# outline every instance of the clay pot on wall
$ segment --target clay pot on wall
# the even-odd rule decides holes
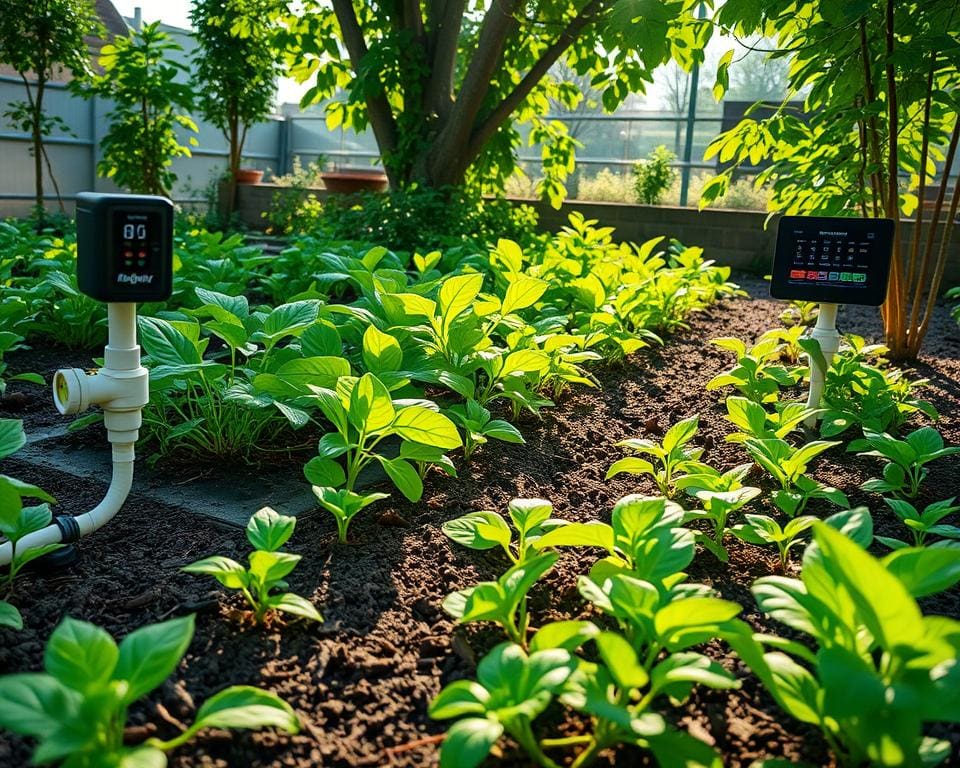
[[[360,170],[345,169],[338,171],[321,172],[321,178],[326,189],[331,192],[348,194],[364,191],[372,191],[381,192],[386,191],[389,185],[388,178],[382,171],[364,169]]]
[[[239,168],[236,173],[236,182],[239,184],[257,184],[261,182],[264,174],[263,170]]]

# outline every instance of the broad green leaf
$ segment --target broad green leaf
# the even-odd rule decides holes
[[[462,445],[462,440],[454,423],[447,417],[426,407],[414,405],[402,408],[397,412],[391,429],[401,437],[407,440],[433,446],[445,450],[455,449]]]
[[[253,338],[265,341],[268,346],[272,346],[285,336],[298,336],[307,328],[317,321],[319,313],[319,302],[315,300],[302,300],[281,305],[272,310],[265,320],[259,332],[255,334]]]
[[[250,567],[249,571],[252,578],[252,583],[258,583],[267,584],[281,580],[289,574],[300,560],[302,556],[280,551],[271,551],[255,550],[249,556]]]
[[[363,335],[362,354],[364,363],[368,371],[377,374],[399,370],[402,364],[403,354],[399,342],[392,336],[382,332],[373,325],[369,325]]]
[[[269,598],[268,605],[275,610],[319,622],[323,621],[322,616],[311,602],[305,598],[292,593],[284,593]]]
[[[4,458],[16,452],[26,444],[26,436],[21,419],[0,419],[0,459]]]
[[[824,713],[835,718],[858,717],[867,717],[886,706],[885,699],[886,686],[874,667],[866,661],[857,653],[838,645],[821,648],[817,655],[818,659],[817,670],[820,683],[823,688]]]
[[[509,551],[512,534],[506,523],[500,515],[491,511],[477,511],[446,522],[442,526],[442,531],[452,540],[471,549],[484,550],[500,546]]]
[[[438,294],[439,310],[443,317],[444,328],[449,328],[454,319],[471,305],[482,288],[483,277],[480,273],[454,276],[447,278],[442,284]]]
[[[542,373],[549,367],[550,359],[545,353],[534,350],[519,350],[509,354],[504,361],[503,366],[499,374],[500,378],[504,378],[513,373]]]
[[[663,449],[669,453],[676,447],[685,445],[696,433],[698,429],[699,415],[694,415],[677,423],[669,428],[664,436],[662,443]]]
[[[524,275],[521,275],[509,283],[502,302],[501,314],[506,315],[531,306],[537,302],[543,295],[548,287],[548,283],[546,281]]]
[[[131,703],[160,685],[174,670],[189,646],[194,630],[194,615],[184,617],[146,626],[132,632],[121,641],[119,648],[119,658],[112,679],[127,681],[129,685],[127,692],[122,699],[125,704]]]
[[[230,589],[240,589],[247,585],[246,570],[241,564],[225,556],[214,555],[182,567],[183,572],[199,575],[211,575],[221,584]]]
[[[313,458],[304,466],[303,473],[307,480],[314,486],[338,488],[346,482],[346,475],[342,466],[332,459],[317,456]]]
[[[541,550],[553,547],[576,546],[600,547],[611,553],[614,551],[614,536],[612,528],[606,524],[594,521],[589,523],[572,523],[557,526],[538,538],[534,544],[535,549]]]
[[[453,724],[447,732],[441,749],[440,768],[475,768],[482,763],[503,733],[504,728],[498,721],[485,718],[472,717],[460,720]]]
[[[267,727],[275,727],[292,734],[299,731],[299,720],[291,707],[273,693],[250,686],[231,686],[208,699],[199,709],[194,722],[187,731],[192,734],[209,727],[232,729],[251,729]]]
[[[621,473],[626,473],[636,475],[655,475],[655,469],[653,465],[650,461],[636,457],[625,457],[614,462],[610,467],[605,475],[605,479],[609,479]]]
[[[948,589],[960,580],[960,548],[921,548],[899,549],[887,555],[881,561],[888,571],[898,578],[914,598],[925,597]]]
[[[490,697],[489,692],[480,684],[472,680],[463,679],[455,681],[446,686],[430,703],[428,711],[429,716],[434,719],[447,719],[468,714],[481,714],[485,712],[486,705]]]
[[[49,675],[40,673],[6,675],[0,678],[0,727],[18,734],[33,736],[42,739],[51,736],[65,719],[76,715],[81,698],[79,694],[68,689]]]
[[[516,528],[525,535],[546,521],[554,509],[551,503],[542,499],[535,499],[519,498],[511,500],[508,504],[508,512]]]
[[[388,459],[378,456],[381,465],[394,484],[409,501],[414,502],[419,501],[423,493],[423,483],[417,471],[409,461],[401,458]]]
[[[52,633],[44,651],[44,667],[47,672],[64,685],[82,693],[91,692],[103,687],[110,678],[118,661],[119,653],[116,643],[108,633],[95,625],[67,617],[63,620]]]
[[[246,535],[252,546],[259,550],[274,551],[278,549],[286,543],[292,535],[297,521],[293,516],[282,515],[269,507],[264,507],[252,515],[246,527]]]
[[[139,316],[138,323],[140,342],[145,352],[155,363],[175,366],[201,364],[201,356],[198,346],[168,322],[159,318]]]
[[[601,632],[595,639],[598,651],[605,664],[608,671],[619,687],[626,690],[645,687],[649,679],[648,674],[637,658],[636,652],[625,638],[618,634],[611,632]]]
[[[600,632],[599,628],[590,621],[578,620],[562,620],[548,623],[542,626],[534,635],[530,643],[531,653],[552,648],[560,648],[572,652],[576,650],[589,640],[595,638]]]
[[[741,612],[740,604],[711,597],[690,597],[685,599],[674,600],[659,610],[654,617],[654,627],[659,638],[670,650],[676,650],[700,643],[716,635],[722,625],[734,618]]]
[[[23,620],[21,615],[17,608],[4,600],[0,600],[0,627],[7,627],[18,631],[23,628]]]
[[[394,420],[396,412],[389,392],[383,383],[371,373],[365,373],[354,386],[350,396],[348,414],[350,421],[357,430],[367,434],[379,431],[390,425]]]

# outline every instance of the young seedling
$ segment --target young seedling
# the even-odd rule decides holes
[[[476,621],[493,621],[501,627],[511,641],[526,648],[529,620],[527,609],[527,596],[530,589],[539,579],[552,569],[559,556],[556,552],[543,552],[514,565],[496,581],[483,582],[452,593],[445,598],[442,604],[445,611],[460,623]]]
[[[817,409],[807,408],[804,404],[795,402],[780,404],[776,404],[776,410],[772,413],[768,412],[765,407],[745,397],[737,396],[729,396],[726,401],[727,414],[724,418],[740,430],[726,435],[725,440],[732,443],[743,443],[748,439],[782,439],[801,426],[806,419],[821,412]]]
[[[508,504],[508,514],[518,535],[517,542],[513,541],[513,532],[501,515],[492,511],[482,511],[472,512],[443,524],[442,531],[452,540],[471,549],[486,550],[500,546],[514,564],[523,562],[536,553],[534,544],[545,531],[564,522],[550,518],[553,508],[549,502],[541,499],[513,499]]]
[[[783,527],[772,517],[766,515],[746,514],[745,518],[746,522],[732,527],[731,532],[738,538],[748,543],[761,546],[766,545],[775,545],[779,552],[781,571],[785,572],[789,561],[789,554],[791,549],[802,542],[802,534],[809,529],[817,518],[809,515],[797,517],[791,520]]]
[[[163,683],[176,670],[194,635],[193,615],[139,628],[126,636],[118,646],[108,633],[91,623],[65,618],[51,634],[44,653],[44,672],[0,676],[0,727],[38,740],[32,759],[35,764],[60,763],[66,767],[113,766],[161,768],[167,764],[166,753],[190,740],[204,728],[232,729],[277,728],[292,734],[299,731],[299,721],[291,707],[274,694],[251,686],[231,686],[212,696],[201,705],[192,724],[178,736],[166,741],[153,737],[138,745],[124,744],[128,707]]]
[[[774,402],[779,399],[780,388],[795,385],[800,377],[798,372],[789,370],[780,363],[781,344],[778,339],[769,337],[763,338],[748,351],[744,342],[738,339],[726,337],[712,340],[711,343],[723,349],[733,352],[737,358],[737,364],[729,370],[715,376],[707,385],[707,389],[711,391],[726,386],[733,386],[749,399],[759,404]]]
[[[687,450],[685,447],[697,432],[699,416],[695,415],[679,422],[668,429],[661,444],[648,439],[629,439],[618,442],[618,446],[626,447],[639,454],[651,456],[653,461],[636,457],[628,457],[618,460],[611,466],[606,475],[606,480],[623,472],[636,475],[651,475],[661,494],[669,498],[673,496],[677,479],[683,474],[699,473],[706,465],[698,461],[703,452],[702,448]]]
[[[373,374],[368,373],[359,378],[343,376],[338,379],[335,391],[322,387],[311,387],[313,400],[336,430],[323,436],[318,443],[318,454],[304,466],[304,474],[314,487],[319,502],[334,515],[337,521],[339,540],[345,543],[348,523],[362,508],[385,496],[381,494],[356,494],[355,487],[360,472],[374,461],[378,462],[392,482],[409,501],[418,501],[423,493],[423,480],[409,457],[411,448],[403,448],[404,442],[426,447],[428,454],[416,448],[412,460],[421,461],[435,454],[440,464],[445,458],[443,451],[460,447],[462,442],[455,424],[429,401],[393,400],[386,386]],[[380,443],[391,436],[401,440],[400,455],[391,459],[379,450]],[[338,461],[342,456],[346,467]]]
[[[781,486],[780,490],[774,492],[771,497],[774,504],[791,518],[801,513],[810,499],[821,498],[826,499],[839,506],[848,506],[846,495],[837,489],[823,485],[804,474],[810,461],[822,453],[841,443],[838,442],[813,441],[796,448],[782,439],[759,439],[749,438],[743,444],[752,458],[772,476]]]
[[[730,491],[719,491],[691,489],[703,509],[690,510],[685,513],[683,521],[685,523],[695,520],[708,520],[713,529],[711,536],[699,531],[695,531],[696,540],[722,562],[727,562],[729,558],[727,551],[723,544],[724,534],[730,529],[728,523],[730,516],[740,510],[761,493],[761,489],[753,487],[743,487]]]
[[[930,504],[921,512],[912,504],[904,500],[884,498],[885,502],[910,531],[912,535],[912,546],[921,547],[926,544],[927,538],[931,534],[954,540],[960,540],[960,527],[941,523],[944,518],[960,510],[960,505],[954,504],[956,496]],[[900,549],[911,545],[902,540],[890,537],[876,536],[877,539],[893,549]]]
[[[246,528],[247,539],[254,548],[248,557],[249,569],[224,556],[211,556],[181,568],[187,573],[211,575],[226,588],[240,590],[253,612],[254,623],[260,625],[271,612],[282,612],[320,622],[323,618],[309,600],[290,592],[271,593],[288,588],[285,579],[300,560],[302,556],[279,551],[294,533],[296,518],[279,514],[266,506],[251,517]]]
[[[470,398],[465,403],[451,406],[447,411],[453,419],[464,430],[464,459],[468,461],[479,446],[485,444],[490,438],[521,445],[525,440],[515,426],[504,420],[498,419],[492,419],[490,411],[482,406],[475,399]]]
[[[929,470],[926,465],[937,459],[960,453],[960,446],[945,447],[943,439],[939,432],[931,427],[922,427],[908,434],[903,440],[895,438],[888,434],[864,430],[864,440],[854,440],[847,451],[858,451],[859,455],[880,457],[888,462],[884,467],[882,479],[872,478],[863,484],[862,489],[879,493],[890,493],[901,498],[916,498]]]
[[[10,543],[12,555],[7,571],[0,582],[5,594],[13,593],[15,579],[24,566],[42,556],[60,548],[59,543],[24,549],[18,545],[23,538],[50,525],[52,521],[52,514],[48,503],[56,503],[53,497],[38,487],[5,475],[0,475],[0,532]],[[21,420],[0,419],[0,459],[13,454],[26,444],[26,439]],[[4,603],[4,608],[0,609],[0,623],[19,628],[23,625],[18,612],[10,603]],[[32,506],[23,506],[24,498],[38,499],[45,503]]]

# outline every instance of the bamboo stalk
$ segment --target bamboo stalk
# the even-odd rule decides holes
[[[922,226],[924,197],[926,189],[926,170],[929,148],[929,132],[932,97],[933,80],[936,67],[937,51],[931,55],[931,66],[928,74],[922,128],[922,136],[921,153],[919,163],[918,206],[908,265],[907,277],[905,285],[908,297],[914,279]],[[911,313],[910,328],[915,327],[917,308],[913,307]],[[925,272],[921,271],[918,282],[922,281]]]

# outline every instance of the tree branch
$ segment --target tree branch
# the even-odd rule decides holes
[[[358,74],[368,50],[365,40],[352,4],[352,0],[332,0],[332,4],[354,72]],[[382,155],[392,152],[396,147],[396,123],[385,94],[382,91],[367,97],[366,101],[369,119]]]
[[[463,15],[466,7],[466,0],[441,0],[432,4],[437,14],[431,34],[432,45],[428,49],[428,54],[432,55],[431,76],[424,93],[424,107],[428,114],[434,113],[442,118],[446,117],[451,109],[456,57]]]
[[[517,20],[513,15],[521,0],[494,0],[483,19],[474,53],[466,72],[461,88],[437,139],[431,163],[431,177],[449,174],[449,168],[445,168],[453,151],[467,144],[476,118],[487,94],[509,34],[517,27]]]
[[[487,141],[503,122],[507,120],[562,55],[573,43],[584,28],[596,19],[598,12],[602,11],[606,0],[591,0],[569,22],[557,38],[542,54],[540,58],[514,88],[471,134],[467,155],[468,159],[472,161],[480,152]]]

